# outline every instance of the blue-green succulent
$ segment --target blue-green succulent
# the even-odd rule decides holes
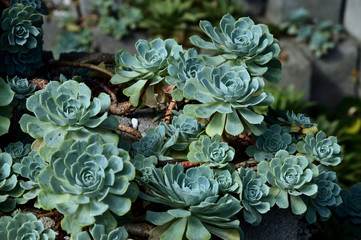
[[[18,52],[20,53],[10,53],[7,51],[0,51],[0,62],[3,64],[0,64],[0,71],[12,76],[15,75],[27,77],[31,77],[35,74],[37,70],[43,66],[42,59],[42,40],[40,45],[40,39],[36,48],[32,49],[28,52],[24,53]]]
[[[42,44],[41,37],[42,39],[42,31],[41,27],[42,21],[42,17],[40,14],[36,13],[34,8],[30,6],[25,6],[21,4],[16,4],[9,8],[5,9],[3,12],[0,20],[2,24],[1,25],[2,33],[0,37],[0,49],[5,50],[12,54],[19,53],[28,53],[31,49],[35,49],[39,44]]]
[[[319,131],[316,135],[312,134],[307,134],[303,141],[297,142],[297,150],[301,153],[310,156],[323,165],[328,166],[337,166],[341,161],[343,157],[341,150],[341,146],[337,142],[337,137],[333,136],[327,137],[323,131]]]
[[[116,225],[116,221],[112,214],[121,216],[127,213],[130,209],[132,202],[137,197],[138,189],[135,183],[129,182],[135,178],[135,169],[130,160],[128,152],[117,148],[113,143],[106,143],[97,135],[91,135],[85,140],[66,140],[51,157],[49,164],[38,176],[41,190],[38,197],[38,200],[41,207],[48,210],[55,208],[65,216],[61,223],[63,229],[70,233],[76,233],[81,232],[82,227],[91,225],[95,223],[111,225]]]
[[[10,125],[10,119],[12,116],[12,108],[9,106],[13,99],[15,94],[11,89],[11,88],[0,76],[0,136],[5,134],[8,132]]]
[[[21,239],[42,240],[55,240],[56,234],[52,229],[45,229],[43,223],[36,218],[36,216],[31,213],[16,213],[15,217],[4,216],[0,218],[0,235],[2,240],[16,240]]]
[[[11,78],[7,77],[7,81],[12,90],[15,92],[15,98],[20,99],[18,100],[24,99],[32,95],[36,88],[36,86],[32,85],[30,85],[28,79],[24,78],[20,78],[16,76],[13,78]]]
[[[198,57],[198,54],[196,50],[192,48],[180,53],[178,58],[173,57],[169,57],[168,62],[169,63],[168,67],[168,71],[169,75],[165,79],[168,84],[174,85],[178,88],[173,89],[172,96],[178,101],[182,100],[184,96],[183,92],[185,85],[189,79],[194,78],[198,75],[197,74],[205,65],[204,61]]]
[[[312,21],[309,11],[303,8],[300,8],[293,10],[286,14],[287,21],[285,22],[281,25],[281,29],[287,29],[287,33],[291,35],[298,34],[304,26],[309,24],[313,22]]]
[[[10,154],[6,153],[0,153],[0,211],[9,212],[15,208],[16,204],[15,198],[20,197],[24,191],[19,185],[18,182],[17,176],[12,169],[13,161]]]
[[[343,203],[336,208],[336,213],[341,217],[346,219],[354,224],[361,224],[361,182],[358,182],[351,187],[349,191],[345,189],[342,189],[340,194],[342,198]]]
[[[195,119],[187,117],[183,114],[183,110],[178,113],[174,113],[171,124],[162,123],[164,122],[159,123],[165,127],[166,135],[169,139],[176,134],[178,136],[176,142],[171,148],[177,151],[182,151],[186,149],[192,141],[195,141],[203,132],[205,124],[201,123]]]
[[[18,162],[24,157],[31,151],[31,144],[23,144],[22,142],[18,141],[19,142],[10,143],[4,150],[11,155],[12,159],[16,162]]]
[[[191,143],[189,147],[189,152],[187,157],[190,162],[199,162],[203,163],[203,165],[211,167],[216,167],[220,168],[224,167],[233,160],[235,153],[234,148],[230,146],[225,142],[221,142],[221,135],[215,135],[211,138],[203,134],[198,140]]]
[[[250,156],[254,157],[256,160],[261,161],[266,159],[269,160],[273,157],[275,153],[282,149],[285,150],[291,154],[295,153],[296,147],[295,141],[289,132],[289,129],[281,126],[277,124],[273,124],[269,129],[266,129],[262,136],[256,137],[256,145],[249,146],[246,150],[246,153]]]
[[[137,154],[132,161],[133,164],[136,169],[137,170],[141,172],[141,176],[140,177],[142,182],[147,182],[150,177],[151,177],[153,169],[155,167],[158,162],[157,157],[153,156],[147,157],[145,157],[141,154]]]
[[[153,155],[157,157],[160,160],[166,160],[167,158],[166,156],[169,152],[170,148],[174,145],[176,141],[178,136],[178,132],[177,132],[172,136],[166,140],[165,137],[165,127],[162,125],[160,125],[153,129],[148,129],[145,136],[141,138],[142,139],[138,142],[133,143],[132,146],[136,153],[144,155],[145,157],[149,157]]]
[[[316,212],[320,215],[322,221],[326,221],[330,218],[332,214],[329,208],[338,206],[342,203],[342,199],[340,194],[341,190],[337,183],[337,177],[335,172],[328,171],[324,171],[319,174],[319,176],[314,179],[314,183],[318,186],[318,190],[315,197],[308,197],[304,196],[302,197],[307,206],[306,219],[310,224],[316,222],[317,218]]]
[[[290,196],[291,207],[293,214],[300,215],[306,212],[307,208],[305,204],[301,199],[301,195],[312,196],[316,194],[318,189],[317,185],[312,181],[320,174],[317,166],[310,162],[313,162],[304,156],[297,156],[291,155],[285,150],[281,150],[276,153],[274,158],[269,162],[264,160],[259,163],[257,168],[258,172],[267,176],[268,182],[272,185],[270,193],[275,196],[276,204],[281,208],[289,208],[289,203],[288,196]]]
[[[229,168],[230,169],[215,169],[214,172],[214,177],[218,183],[220,193],[224,194],[229,193],[238,193],[242,192],[242,181],[239,176],[238,172],[233,169]]]
[[[238,200],[229,194],[219,197],[219,187],[218,183],[214,177],[214,173],[210,168],[203,166],[191,168],[184,172],[182,165],[167,165],[162,169],[154,168],[152,176],[147,182],[142,182],[150,189],[149,194],[140,193],[140,197],[152,202],[163,204],[173,208],[165,212],[147,212],[147,220],[158,226],[152,231],[151,236],[156,234],[162,239],[183,239],[184,235],[189,239],[194,240],[202,240],[210,239],[211,233],[223,239],[240,239],[240,235],[236,228],[240,231],[239,226],[239,221],[233,217],[241,210],[241,206]]]
[[[252,76],[262,76],[269,81],[275,83],[280,81],[281,65],[277,58],[280,52],[280,48],[278,40],[274,39],[267,26],[263,24],[256,24],[248,17],[242,17],[237,20],[229,14],[223,16],[220,22],[220,31],[217,27],[213,27],[209,21],[200,21],[200,27],[206,34],[210,38],[212,42],[208,42],[197,36],[193,36],[189,39],[195,46],[209,50],[213,50],[226,55],[223,55],[225,59],[236,59],[236,63],[245,66]]]
[[[253,170],[249,168],[240,168],[239,172],[239,176],[242,180],[243,190],[240,195],[240,197],[243,207],[244,220],[253,225],[257,225],[261,223],[262,218],[261,214],[264,214],[269,211],[271,207],[275,204],[275,197],[270,194],[270,188],[267,184],[267,177],[262,174],[258,174]]]
[[[40,191],[38,177],[40,172],[49,164],[43,160],[40,156],[38,152],[32,151],[29,155],[22,158],[20,162],[15,163],[13,166],[13,171],[21,176],[23,179],[19,181],[20,187],[26,191],[21,197],[16,199],[18,203],[23,204],[32,199],[36,198]]]
[[[34,138],[40,141],[44,141],[47,146],[52,147],[57,147],[66,139],[83,139],[93,133],[99,134],[105,141],[109,142],[118,143],[118,139],[117,135],[110,132],[109,130],[118,128],[118,121],[113,117],[108,117],[108,113],[104,112],[110,105],[110,96],[104,93],[100,93],[98,97],[92,98],[90,89],[83,83],[79,83],[73,80],[69,80],[63,83],[52,81],[48,84],[45,89],[38,91],[33,95],[27,99],[26,106],[29,111],[34,113],[35,117],[25,113],[20,120],[20,125],[22,130]]]
[[[25,6],[29,6],[33,7],[36,11],[37,12],[43,14],[48,14],[48,12],[46,8],[46,6],[42,0],[10,0],[10,3],[13,5],[17,4],[21,4]]]
[[[123,227],[119,227],[113,230],[108,233],[106,232],[106,228],[102,225],[98,224],[94,224],[91,228],[90,230],[90,234],[87,232],[82,232],[74,234],[72,234],[71,239],[72,240],[90,240],[94,239],[99,240],[127,240],[128,238],[128,234],[125,228]]]
[[[184,89],[185,99],[198,100],[201,104],[187,104],[184,108],[184,115],[195,118],[212,118],[206,129],[207,134],[212,136],[216,134],[222,135],[224,130],[231,135],[237,135],[243,132],[246,127],[250,128],[255,135],[261,135],[265,129],[264,117],[250,110],[249,107],[256,106],[266,106],[272,104],[274,100],[271,94],[266,92],[262,92],[264,85],[263,79],[258,77],[251,77],[245,68],[241,66],[237,66],[233,67],[228,65],[222,65],[219,67],[205,67],[197,73],[197,77],[189,80]]]
[[[182,51],[182,47],[176,43],[173,39],[162,40],[158,38],[150,42],[146,40],[138,40],[135,45],[137,53],[134,57],[128,52],[124,50],[117,52],[115,57],[115,61],[118,67],[116,70],[116,74],[112,77],[111,82],[115,84],[125,83],[135,79],[135,83],[134,83],[123,91],[125,95],[130,97],[130,101],[133,106],[138,106],[142,97],[143,103],[151,107],[155,107],[157,102],[154,94],[156,89],[156,85],[162,87],[162,82],[167,74],[168,74],[167,69],[168,64],[167,60],[171,55],[179,59],[179,53]]]

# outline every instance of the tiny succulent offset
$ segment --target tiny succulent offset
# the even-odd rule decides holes
[[[206,129],[208,135],[222,134],[224,130],[231,135],[237,135],[243,132],[246,126],[250,129],[257,135],[262,134],[265,129],[264,117],[250,110],[248,107],[257,106],[266,106],[272,104],[274,99],[271,94],[262,91],[264,87],[264,82],[262,78],[258,77],[251,77],[248,72],[244,67],[240,66],[221,65],[220,67],[205,67],[197,73],[197,77],[189,80],[185,86],[184,93],[186,99],[191,99],[198,100],[201,104],[187,104],[184,108],[184,115],[195,118],[207,118],[212,117]]]
[[[235,153],[234,148],[230,146],[225,142],[221,142],[221,135],[215,135],[211,138],[207,136],[203,135],[198,140],[191,143],[189,148],[189,152],[187,157],[190,162],[199,162],[203,163],[203,165],[211,167],[216,167],[220,168],[224,167],[233,160]]]
[[[108,117],[107,112],[103,112],[110,106],[110,96],[101,92],[98,97],[91,98],[91,90],[83,83],[79,83],[73,80],[69,80],[62,83],[52,81],[48,84],[45,89],[38,91],[33,95],[27,99],[26,107],[29,111],[34,113],[35,117],[25,113],[20,120],[20,125],[23,131],[27,133],[35,139],[44,140],[45,144],[50,147],[58,147],[64,140],[69,138],[78,139],[85,138],[93,133],[97,133],[104,139],[115,144],[118,144],[118,137],[109,131],[111,129],[116,129],[118,125],[117,120],[113,117]],[[101,116],[96,116],[101,112]]]
[[[76,233],[81,232],[82,227],[91,225],[97,223],[112,225],[116,224],[115,219],[112,214],[120,216],[125,214],[130,210],[131,204],[137,196],[137,186],[131,182],[135,177],[135,167],[131,164],[128,152],[118,148],[113,144],[103,142],[102,138],[96,135],[91,135],[85,140],[78,141],[70,140],[63,143],[58,150],[53,154],[47,167],[42,171],[38,177],[41,190],[39,194],[38,200],[41,207],[49,210],[55,208],[65,216],[62,222],[62,228],[71,233]]]
[[[256,137],[256,146],[249,146],[246,151],[249,156],[253,156],[256,160],[261,161],[266,159],[269,160],[273,157],[275,153],[282,149],[285,150],[291,154],[295,153],[296,147],[295,141],[289,132],[289,130],[276,124],[267,129],[266,129],[262,136]]]
[[[269,162],[265,160],[261,161],[258,166],[258,172],[267,176],[267,180],[272,185],[270,193],[275,196],[276,204],[281,208],[289,208],[289,203],[288,196],[290,196],[291,207],[293,214],[300,215],[306,212],[307,208],[301,198],[301,195],[312,196],[316,194],[318,189],[316,184],[311,182],[319,173],[317,166],[312,163],[304,156],[298,156],[290,155],[286,150],[281,150],[276,153],[274,158]]]
[[[278,40],[274,39],[267,26],[263,24],[256,24],[248,17],[242,17],[237,20],[229,14],[227,14],[220,20],[220,31],[217,27],[213,27],[210,22],[205,20],[200,22],[200,27],[213,42],[208,42],[202,39],[198,36],[194,36],[190,38],[191,41],[195,46],[209,50],[213,50],[225,54],[223,55],[225,59],[229,58],[238,60],[241,65],[245,66],[252,76],[262,76],[269,81],[275,83],[280,80],[280,73],[281,65],[277,58],[280,52],[280,48]]]
[[[18,141],[19,142],[10,143],[4,150],[11,155],[12,159],[16,161],[19,161],[28,154],[31,150],[31,144],[23,144],[22,142]]]
[[[28,239],[35,240],[55,240],[56,234],[52,229],[45,229],[43,223],[36,218],[36,216],[30,213],[24,214],[26,213],[17,213],[14,217],[4,216],[0,218],[0,235],[2,240]]]
[[[327,137],[323,131],[319,131],[316,135],[312,134],[307,134],[304,140],[297,143],[297,150],[301,153],[310,156],[323,165],[328,166],[335,166],[339,164],[343,158],[341,150],[341,146],[337,144],[337,138],[333,136]]]
[[[15,92],[15,98],[19,99],[24,99],[32,95],[36,88],[36,86],[30,84],[27,78],[20,78],[16,76],[13,78],[7,78],[7,81],[12,90]]]

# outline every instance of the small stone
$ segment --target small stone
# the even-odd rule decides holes
[[[135,130],[136,129],[138,128],[138,120],[136,118],[132,118],[131,120],[132,126]]]
[[[38,220],[41,221],[43,223],[45,231],[47,229],[51,229],[55,227],[55,221],[52,219],[48,217],[42,217]]]

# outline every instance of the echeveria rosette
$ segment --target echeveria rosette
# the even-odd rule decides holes
[[[19,142],[14,142],[9,144],[4,150],[11,155],[12,159],[16,162],[18,162],[24,157],[31,151],[31,144],[23,144],[22,142],[18,141]]]
[[[115,56],[115,61],[117,66],[116,73],[111,79],[112,84],[119,84],[128,82],[135,79],[135,83],[134,83],[123,91],[125,95],[130,97],[130,101],[133,106],[138,106],[140,99],[144,93],[144,99],[150,99],[144,103],[151,107],[155,107],[156,101],[154,91],[157,84],[161,84],[167,74],[168,74],[167,69],[168,64],[167,60],[171,55],[178,59],[179,55],[183,48],[174,41],[176,40],[170,39],[162,40],[158,38],[150,42],[142,39],[136,42],[135,46],[137,53],[134,57],[128,52],[124,50],[117,52]]]
[[[4,216],[0,218],[0,235],[2,240],[16,240],[21,239],[42,240],[55,240],[56,234],[52,229],[45,229],[43,223],[37,219],[35,215],[31,213],[17,213],[13,218],[8,216]]]
[[[30,77],[34,75],[39,68],[43,66],[42,59],[42,40],[40,45],[40,39],[37,47],[33,49],[26,53],[15,53],[13,54],[6,51],[0,51],[0,62],[3,64],[0,64],[0,71],[12,76],[17,75],[26,77]]]
[[[295,142],[288,129],[281,126],[277,124],[273,124],[269,129],[266,129],[262,136],[256,137],[256,145],[249,146],[246,150],[246,153],[250,156],[255,158],[256,160],[261,161],[266,159],[269,160],[274,156],[274,154],[280,150],[285,150],[291,154],[295,153],[296,149],[296,145]]]
[[[63,83],[52,81],[48,84],[45,89],[37,91],[36,93],[27,99],[26,106],[29,111],[34,113],[35,117],[25,113],[20,120],[20,125],[22,130],[27,133],[35,139],[44,140],[45,144],[50,147],[57,147],[66,139],[83,139],[93,133],[97,133],[107,142],[118,143],[118,139],[117,135],[110,132],[110,130],[116,129],[118,125],[118,121],[113,117],[108,117],[108,113],[104,112],[110,105],[110,96],[104,93],[100,93],[98,97],[92,98],[91,91],[84,83],[79,83],[73,80],[69,80]]]
[[[310,156],[319,162],[323,165],[328,166],[337,166],[341,161],[343,157],[341,150],[341,146],[337,142],[337,137],[333,136],[327,137],[323,131],[319,131],[316,135],[312,134],[307,134],[303,141],[297,142],[297,148],[298,152]]]
[[[227,168],[229,169],[215,169],[214,172],[214,177],[218,183],[220,193],[224,194],[229,193],[238,193],[238,194],[242,192],[242,181],[239,176],[238,172],[231,168]]]
[[[46,5],[41,1],[43,0],[10,0],[10,3],[13,5],[17,4],[21,4],[25,6],[30,6],[34,8],[38,13],[44,14],[48,14],[48,12],[46,8]]]
[[[175,132],[175,134],[166,140],[165,137],[165,127],[162,125],[160,125],[155,128],[148,129],[145,136],[138,142],[133,143],[132,146],[136,153],[144,155],[145,157],[149,157],[153,155],[157,157],[160,160],[166,160],[170,149],[176,142],[178,136],[178,132]]]
[[[17,176],[12,169],[13,161],[10,154],[6,153],[0,153],[0,211],[7,212],[11,211],[15,208],[16,204],[15,198],[20,197],[24,191],[18,184]]]
[[[129,182],[135,178],[135,169],[130,160],[128,152],[117,148],[114,144],[106,143],[97,135],[90,135],[87,140],[81,140],[77,141],[71,140],[65,141],[52,156],[48,165],[39,175],[39,183],[41,190],[38,197],[38,201],[41,207],[48,210],[55,208],[65,216],[62,222],[62,228],[69,233],[74,233],[81,232],[82,227],[91,225],[95,223],[111,225],[116,225],[116,221],[112,214],[120,216],[126,214],[129,210],[138,193],[138,189],[135,183]]]
[[[185,87],[184,92],[185,98],[191,100],[198,100],[201,104],[187,104],[184,108],[184,114],[189,117],[198,118],[212,118],[206,129],[207,134],[212,136],[216,134],[222,135],[224,130],[231,135],[237,135],[243,132],[246,126],[251,129],[254,134],[261,135],[265,129],[264,117],[250,110],[249,107],[256,106],[266,106],[272,104],[274,99],[270,93],[262,92],[264,85],[263,79],[258,77],[251,77],[245,68],[241,66],[233,67],[225,64],[218,67],[205,67],[197,73],[197,78],[193,78],[188,81]]]
[[[31,50],[42,44],[42,31],[41,27],[42,21],[42,17],[40,14],[36,13],[34,8],[30,6],[25,6],[21,4],[16,4],[9,8],[5,9],[2,14],[0,21],[1,21],[1,25],[2,33],[0,37],[0,49],[5,50],[12,54],[21,53],[27,53]]]
[[[340,217],[344,218],[348,221],[350,221],[354,224],[361,224],[361,182],[358,182],[351,187],[349,191],[345,189],[342,189],[340,194],[342,198],[343,203],[336,208],[336,212]]]
[[[237,64],[241,64],[246,67],[249,72],[252,76],[262,76],[269,81],[275,83],[280,80],[281,72],[281,65],[277,58],[280,52],[280,48],[278,40],[274,39],[267,26],[263,24],[256,24],[248,17],[242,17],[237,20],[229,14],[223,16],[220,22],[220,31],[217,27],[213,27],[209,21],[200,21],[200,27],[205,32],[212,42],[208,42],[197,36],[191,36],[190,41],[196,46],[202,48],[219,52],[226,59],[236,59]]]
[[[15,98],[20,99],[18,100],[24,99],[32,95],[36,88],[36,86],[34,85],[30,85],[28,79],[24,78],[20,78],[16,76],[13,78],[11,78],[7,77],[7,81],[12,90],[15,92]]]
[[[240,168],[239,172],[239,176],[242,180],[243,190],[240,195],[240,197],[243,207],[243,213],[245,221],[253,225],[259,225],[262,219],[262,215],[269,211],[271,207],[275,204],[275,197],[270,194],[270,188],[267,184],[267,177],[262,174],[257,174],[254,170],[247,168]]]
[[[74,234],[72,234],[71,239],[72,240],[90,240],[94,239],[99,240],[127,240],[128,238],[128,234],[125,228],[123,227],[119,227],[113,230],[108,233],[106,232],[106,228],[102,225],[98,224],[94,224],[91,228],[90,230],[90,234],[87,232],[82,232]]]
[[[205,124],[198,122],[196,119],[187,117],[183,114],[183,110],[178,113],[174,113],[171,124],[161,123],[165,128],[167,137],[170,138],[175,135],[178,134],[176,142],[171,148],[177,151],[181,151],[186,150],[190,143],[198,138],[203,132]]]
[[[15,94],[11,89],[11,88],[0,76],[0,136],[7,133],[10,126],[10,119],[12,116],[12,108],[9,106],[13,99]]]
[[[187,157],[190,162],[201,162],[204,166],[223,168],[234,159],[235,152],[234,148],[230,146],[225,142],[221,142],[221,135],[215,135],[211,138],[203,134],[198,140],[191,143],[189,147],[189,152]]]
[[[274,158],[269,162],[265,160],[261,161],[258,165],[258,173],[266,175],[268,181],[272,186],[269,193],[275,196],[276,204],[281,208],[288,208],[289,204],[288,195],[290,195],[291,208],[293,213],[297,215],[300,215],[306,212],[307,207],[301,198],[301,195],[312,196],[316,194],[318,189],[317,185],[312,182],[319,174],[317,166],[310,162],[310,160],[304,156],[297,156],[291,155],[285,150],[281,150],[276,153]]]
[[[21,176],[23,179],[18,181],[21,187],[26,192],[20,197],[16,199],[18,204],[23,204],[32,199],[36,198],[40,191],[38,179],[38,176],[43,169],[49,164],[43,160],[40,156],[38,152],[32,151],[29,155],[22,158],[20,162],[13,164],[13,171]]]
[[[140,197],[152,202],[163,204],[173,208],[165,212],[147,212],[147,220],[158,226],[153,232],[160,231],[161,239],[167,239],[171,237],[175,239],[181,239],[185,235],[190,239],[195,240],[202,239],[210,239],[212,233],[224,239],[239,239],[240,235],[236,229],[239,229],[239,221],[234,218],[241,208],[239,201],[232,196],[227,194],[219,199],[219,186],[214,177],[214,173],[210,168],[203,166],[191,168],[184,172],[183,166],[177,164],[172,166],[168,164],[162,169],[154,168],[152,176],[147,181],[142,183],[150,190],[148,194],[140,193]]]
[[[205,65],[204,61],[198,57],[198,52],[194,49],[190,49],[179,53],[179,58],[171,57],[168,60],[168,71],[169,75],[165,79],[168,84],[175,85],[176,87],[172,92],[172,96],[178,101],[182,100],[184,96],[183,90],[187,81],[192,78],[195,78],[197,74]]]
[[[311,224],[316,222],[317,218],[316,212],[320,215],[322,221],[326,221],[330,218],[332,214],[329,208],[338,206],[342,203],[342,199],[340,194],[341,190],[337,183],[337,177],[335,172],[325,171],[321,173],[315,178],[314,182],[318,187],[317,193],[315,197],[308,197],[304,196],[302,197],[304,201],[307,205],[306,220]]]
[[[151,178],[152,172],[158,162],[157,157],[153,156],[147,157],[145,157],[141,154],[137,154],[132,161],[133,164],[136,169],[137,170],[141,172],[141,176],[140,177],[142,182],[146,182]]]

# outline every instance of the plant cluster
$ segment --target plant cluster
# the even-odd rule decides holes
[[[199,55],[195,49],[184,50],[174,39],[139,40],[136,44],[137,53],[133,56],[122,49],[115,56],[115,75],[110,79],[113,84],[122,84],[123,93],[135,107],[160,107],[172,102],[181,102],[182,110],[172,112],[173,118],[147,130],[144,136],[127,150],[121,149],[117,132],[118,120],[107,113],[112,101],[107,93],[92,92],[86,81],[76,78],[69,80],[61,76],[60,81],[52,80],[42,89],[36,91],[26,80],[18,77],[0,81],[0,103],[7,106],[16,98],[26,101],[26,112],[20,112],[19,126],[22,132],[31,136],[31,149],[26,141],[10,143],[0,155],[0,210],[7,215],[0,218],[0,234],[8,239],[55,239],[55,233],[50,229],[45,230],[36,216],[15,211],[12,218],[9,214],[17,207],[30,206],[57,216],[63,235],[69,234],[72,239],[127,239],[134,231],[127,233],[126,228],[140,219],[149,222],[149,239],[176,239],[207,240],[215,237],[235,240],[244,238],[240,224],[241,220],[253,225],[261,224],[263,214],[268,212],[276,205],[281,208],[291,208],[295,215],[305,215],[308,222],[316,222],[318,213],[322,221],[330,219],[332,209],[337,207],[340,216],[352,216],[352,223],[359,224],[360,212],[359,206],[360,184],[355,185],[349,193],[338,186],[336,174],[330,168],[340,164],[343,156],[336,137],[328,136],[304,115],[269,109],[266,117],[253,108],[272,104],[275,98],[263,88],[269,82],[276,83],[280,80],[279,44],[264,24],[255,24],[249,17],[236,19],[227,13],[220,22],[219,28],[206,21],[201,21],[200,26],[209,39],[205,40],[198,36],[191,37],[190,41],[197,47],[214,51],[214,55]],[[247,139],[246,153],[255,158],[257,163],[254,169],[242,167],[244,154],[239,143],[241,139]],[[1,109],[1,128],[5,134],[8,130],[11,115]]]
[[[281,29],[285,29],[288,35],[296,35],[296,41],[300,42],[307,43],[309,48],[318,58],[326,54],[331,50],[334,49],[337,42],[339,38],[340,33],[342,29],[341,25],[332,23],[331,21],[314,22],[311,17],[309,12],[305,9],[301,8],[289,12],[288,16],[285,22],[281,25]]]

